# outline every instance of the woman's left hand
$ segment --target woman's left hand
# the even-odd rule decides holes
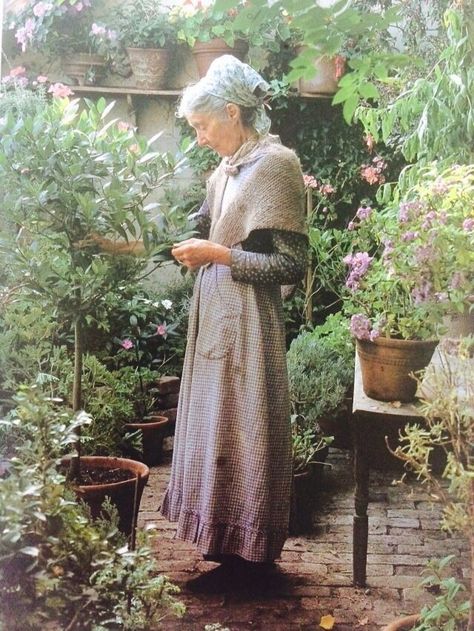
[[[191,238],[174,245],[171,251],[172,254],[178,262],[192,270],[209,263],[217,263],[226,265],[230,265],[231,260],[229,248],[203,239]]]

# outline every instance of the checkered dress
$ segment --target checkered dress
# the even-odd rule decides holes
[[[277,230],[254,231],[240,247],[232,248],[232,267],[213,264],[202,268],[197,276],[189,322],[187,348],[180,393],[171,478],[162,503],[162,514],[171,521],[177,521],[177,537],[195,543],[203,554],[235,554],[251,561],[270,561],[278,558],[287,535],[292,467],[285,337],[280,285],[296,282],[305,271],[307,242],[304,235]]]

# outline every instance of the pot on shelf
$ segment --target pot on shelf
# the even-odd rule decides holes
[[[196,41],[191,50],[197,66],[199,77],[203,77],[206,73],[212,61],[222,55],[226,54],[230,54],[243,61],[248,50],[248,46],[246,42],[242,40],[236,40],[233,47],[228,46],[224,40],[220,38],[214,38],[207,42],[202,42]]]
[[[149,477],[149,468],[143,463],[130,459],[100,456],[81,456],[81,467],[86,467],[90,469],[107,470],[119,469],[129,473],[128,479],[116,482],[78,485],[73,487],[77,498],[82,500],[87,504],[94,519],[100,516],[103,502],[108,497],[117,508],[119,515],[119,529],[127,536],[132,534],[135,527],[142,494]],[[67,458],[62,461],[66,466],[71,460]]]
[[[437,340],[404,340],[380,337],[373,341],[367,340],[357,340],[357,352],[360,360],[363,388],[364,392],[367,396],[380,401],[392,401],[409,402],[415,399],[417,387],[417,381],[411,374],[424,368],[429,364],[438,342]]]
[[[162,461],[163,453],[163,441],[167,433],[168,426],[170,422],[168,417],[159,415],[152,415],[142,421],[127,423],[125,427],[129,431],[135,431],[139,430],[141,433],[143,456],[143,461],[146,465],[151,466],[157,465]]]
[[[126,48],[135,81],[137,87],[145,89],[156,90],[164,87],[170,61],[170,51],[166,49],[138,48]]]
[[[98,79],[104,76],[106,68],[106,63],[105,58],[101,55],[85,53],[77,53],[63,58],[61,62],[62,69],[67,76],[75,83],[79,85],[88,85],[96,83]]]
[[[298,80],[297,89],[300,94],[317,95],[332,95],[337,91],[339,80],[344,72],[345,62],[344,58],[339,55],[331,57],[324,55],[314,58],[313,64],[316,71],[315,76],[310,79],[301,78]],[[304,47],[300,47],[297,51],[298,53],[303,52]]]

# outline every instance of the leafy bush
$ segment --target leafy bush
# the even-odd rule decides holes
[[[159,573],[144,532],[135,550],[131,550],[117,529],[117,517],[109,504],[110,520],[91,521],[84,505],[76,503],[66,487],[64,478],[58,470],[61,455],[71,447],[79,426],[88,420],[84,412],[74,416],[55,406],[36,389],[22,389],[17,398],[18,408],[0,423],[14,434],[21,429],[23,440],[17,444],[15,456],[0,487],[0,624],[10,631],[42,631],[50,625],[72,631],[145,631],[169,614],[181,615],[185,609],[174,597],[179,590]]]
[[[304,416],[308,426],[317,429],[317,421],[324,416],[336,412],[344,402],[353,382],[354,360],[354,352],[347,325],[340,315],[329,317],[327,323],[321,327],[316,327],[314,331],[301,333],[291,344],[287,356],[291,403],[293,413]]]

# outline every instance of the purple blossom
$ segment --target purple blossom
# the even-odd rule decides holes
[[[448,187],[446,183],[443,179],[439,178],[433,183],[432,188],[432,190],[434,194],[441,195],[447,193],[448,189]]]
[[[105,37],[107,32],[106,28],[95,23],[93,23],[91,27],[91,34],[97,36],[101,37]]]
[[[469,232],[473,231],[474,227],[474,218],[468,218],[463,221],[462,227],[464,231]]]
[[[419,233],[414,231],[407,231],[401,235],[401,240],[405,242],[407,242],[415,240],[419,235]]]
[[[343,260],[345,264],[351,267],[351,272],[356,273],[360,278],[364,275],[368,269],[373,258],[374,257],[369,256],[367,252],[358,252],[353,255],[347,255]]]
[[[165,339],[167,335],[167,327],[165,323],[158,325],[156,331],[157,335],[163,336]]]
[[[415,256],[416,262],[419,264],[423,264],[430,260],[433,256],[433,249],[431,245],[427,245],[425,246],[420,246],[416,249]]]
[[[370,332],[369,337],[370,341],[374,341],[376,339],[380,336],[380,334],[379,330],[375,329],[372,329]]]
[[[352,315],[350,323],[350,331],[352,335],[356,338],[360,340],[369,340],[371,333],[371,324],[369,319],[363,314],[356,314]]]
[[[384,249],[382,253],[382,258],[384,261],[388,261],[390,259],[390,255],[393,253],[394,249],[394,245],[392,240],[387,239],[383,241]]]
[[[347,227],[349,231],[351,231],[355,230],[356,226],[356,224],[352,221],[350,221]]]
[[[420,284],[414,287],[411,293],[415,304],[420,304],[425,302],[432,298],[432,284],[427,278],[422,278]]]
[[[400,203],[398,216],[400,223],[407,223],[411,219],[417,216],[425,207],[424,203],[417,200],[413,201]]]
[[[426,215],[424,220],[422,224],[422,228],[424,229],[428,229],[432,227],[434,222],[437,218],[437,214],[435,211],[431,211],[426,214]]]
[[[53,4],[41,1],[36,4],[35,4],[33,8],[33,12],[36,17],[42,17],[49,11],[53,8]]]
[[[465,277],[464,273],[460,272],[455,272],[452,276],[451,279],[449,287],[454,290],[461,288],[465,282]]]
[[[357,218],[358,218],[362,221],[368,219],[372,213],[372,208],[369,206],[363,206],[359,207],[356,213]]]
[[[32,41],[36,24],[35,20],[28,18],[25,22],[24,26],[19,28],[16,32],[15,36],[17,43],[21,45],[22,52],[25,52],[28,44]]]
[[[121,342],[121,346],[126,350],[132,349],[134,345],[132,341],[128,337]]]

